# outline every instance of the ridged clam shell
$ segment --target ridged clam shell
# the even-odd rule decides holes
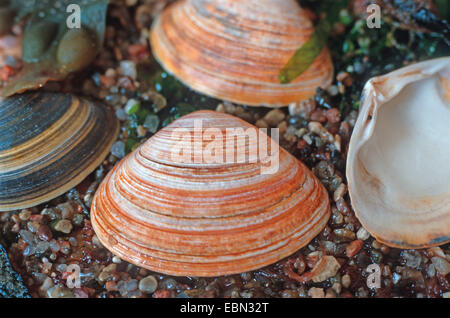
[[[4,211],[29,207],[48,201],[62,194],[77,185],[99,165],[109,152],[111,146],[118,134],[119,125],[114,113],[108,108],[91,101],[68,94],[44,92],[33,92],[14,96],[6,99],[0,103],[0,211]]]
[[[210,163],[200,160],[196,163],[181,163],[172,161],[171,151],[179,140],[173,137],[175,129],[181,128],[186,129],[185,136],[195,136],[195,120],[202,120],[202,133],[211,128],[216,128],[225,135],[227,128],[236,127],[258,129],[253,126],[233,116],[210,111],[198,111],[181,118],[159,132],[117,164],[101,184],[95,195],[91,209],[91,219],[93,227],[102,244],[115,254],[127,261],[154,271],[180,276],[217,276],[253,270],[275,262],[293,253],[304,246],[320,232],[326,224],[330,214],[328,194],[324,187],[303,164],[283,149],[279,148],[279,170],[272,174],[261,174],[262,162],[224,163]],[[193,156],[199,155],[203,150],[193,149]],[[224,150],[232,145],[224,144]],[[264,134],[263,139],[271,140]],[[248,143],[245,148],[248,154]]]
[[[193,89],[216,98],[253,106],[284,106],[313,96],[317,87],[326,87],[332,82],[333,67],[328,49],[324,48],[309,69],[289,84],[280,84],[278,74],[297,50],[310,38],[314,28],[305,11],[299,7],[295,0],[181,0],[167,8],[155,22],[151,34],[151,46],[155,57],[167,70]]]
[[[450,56],[411,65],[385,75],[371,79],[365,86],[359,115],[351,138],[347,163],[347,176],[350,196],[355,213],[364,227],[378,240],[389,246],[404,248],[425,248],[450,243]]]

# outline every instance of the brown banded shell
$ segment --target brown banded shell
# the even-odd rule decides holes
[[[0,212],[33,206],[50,200],[62,194],[78,184],[96,168],[105,158],[118,134],[119,125],[114,113],[108,108],[93,101],[67,94],[44,92],[34,92],[14,96],[6,99],[0,103]]]
[[[272,149],[279,149],[279,166],[269,173],[262,173],[265,164],[261,160],[236,162],[223,160],[230,150],[250,156],[256,149],[250,147],[251,141],[240,143],[227,136],[227,129],[238,127],[237,140],[258,129],[234,116],[210,111],[198,111],[183,117],[161,130],[141,146],[118,163],[101,184],[95,195],[91,209],[91,221],[96,234],[104,246],[124,260],[154,271],[180,276],[217,276],[253,270],[270,264],[290,255],[310,242],[325,226],[330,215],[328,193],[315,176],[299,161],[272,141]],[[223,146],[222,156],[210,161],[205,158],[212,144],[212,134],[218,143],[216,155]],[[174,160],[173,149],[191,149],[191,161]],[[270,143],[270,138],[262,132],[259,141]],[[199,140],[194,136],[200,136],[203,144],[191,147]]]
[[[310,38],[314,28],[305,11],[293,0],[181,0],[167,8],[155,22],[151,34],[151,45],[154,55],[163,67],[193,89],[210,96],[229,101],[254,106],[284,106],[313,96],[317,87],[326,87],[332,82],[333,67],[328,49],[325,47],[312,65],[302,74],[289,84],[280,84],[279,73],[298,49]]]
[[[378,240],[389,246],[414,249],[436,246],[450,242],[450,62],[450,57],[446,57],[410,65],[385,75],[371,79],[365,86],[359,115],[350,142],[347,164],[347,173],[349,192],[354,210],[362,225]]]

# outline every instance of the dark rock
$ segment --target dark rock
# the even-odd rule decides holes
[[[15,272],[11,265],[9,260],[5,249],[0,244],[0,298],[30,298],[28,290],[24,284],[23,280],[17,272]]]

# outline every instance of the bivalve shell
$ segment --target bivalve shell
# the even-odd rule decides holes
[[[371,79],[366,85],[362,99],[361,108],[350,142],[347,166],[348,185],[353,208],[362,224],[378,241],[390,246],[404,248],[423,248],[444,244],[450,241],[450,70],[450,57],[414,64],[383,76]]]
[[[0,211],[5,211],[29,207],[48,201],[60,195],[74,187],[99,166],[109,152],[111,146],[118,134],[119,125],[114,113],[107,107],[86,99],[67,94],[46,92],[33,92],[14,96],[6,99],[0,103]]]
[[[142,267],[167,274],[181,276],[217,276],[253,270],[275,262],[293,253],[311,241],[325,226],[330,215],[328,193],[315,176],[299,161],[272,141],[271,150],[278,149],[278,168],[267,173],[261,172],[268,161],[206,160],[204,156],[211,148],[213,138],[223,146],[222,160],[231,149],[237,153],[242,150],[249,159],[252,152],[249,141],[229,143],[228,129],[234,128],[242,132],[235,135],[241,137],[257,128],[233,116],[211,111],[198,111],[183,117],[161,130],[136,150],[123,159],[107,176],[96,193],[91,210],[92,225],[100,241],[110,250],[121,258]],[[191,149],[191,161],[174,160],[173,149]],[[270,143],[271,139],[263,132],[258,140]],[[195,146],[198,139],[194,136],[198,136],[205,143]]]
[[[155,57],[165,68],[188,86],[206,95],[233,102],[254,106],[284,106],[313,96],[317,87],[326,87],[332,82],[333,67],[328,49],[325,47],[310,67],[290,84],[280,84],[279,73],[298,49],[308,41],[314,31],[314,27],[307,14],[294,0],[181,0],[167,8],[155,22],[151,34],[151,46]]]

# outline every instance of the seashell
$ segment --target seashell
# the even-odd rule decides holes
[[[115,166],[102,183],[96,193],[91,210],[91,219],[93,228],[103,245],[124,260],[151,270],[177,276],[217,276],[248,271],[268,265],[288,256],[307,244],[324,228],[330,215],[329,201],[327,191],[314,175],[303,164],[274,142],[270,148],[279,154],[278,168],[268,173],[262,173],[266,160],[245,160],[235,164],[232,160],[208,160],[203,157],[211,143],[195,145],[198,140],[208,140],[207,133],[218,132],[223,148],[222,159],[229,153],[244,151],[249,159],[253,151],[248,140],[241,144],[226,135],[228,128],[241,128],[238,140],[249,130],[258,132],[257,128],[233,116],[211,111],[197,111],[181,118],[160,131]],[[173,150],[178,149],[191,149],[191,161],[173,160]],[[259,142],[272,140],[262,132]],[[193,136],[201,136],[194,139],[194,150],[191,143]],[[201,130],[197,125],[200,120]]]
[[[102,105],[86,99],[67,94],[44,92],[32,92],[7,98],[0,103],[0,211],[6,211],[34,206],[52,199],[60,195],[74,187],[99,166],[109,152],[111,145],[118,135],[119,125],[114,113]]]
[[[389,246],[405,248],[423,248],[443,244],[450,241],[450,124],[450,57],[415,64],[395,71],[389,74],[371,79],[366,85],[362,99],[361,108],[350,143],[347,166],[347,176],[349,184],[349,191],[353,207],[363,226],[378,240]]]
[[[275,107],[287,105],[313,96],[318,86],[326,87],[331,83],[333,75],[333,67],[329,51],[326,47],[306,71],[289,84],[281,84],[278,76],[280,71],[299,48],[310,38],[314,28],[306,12],[293,0],[248,0],[244,1],[226,0],[181,0],[167,8],[154,22],[150,40],[154,56],[167,71],[173,74],[188,86],[204,94],[217,98],[246,105]]]

